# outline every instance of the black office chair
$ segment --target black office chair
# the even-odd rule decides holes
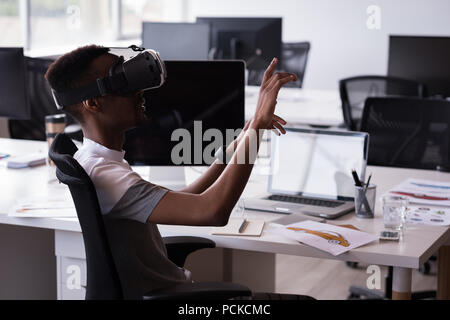
[[[450,101],[433,99],[407,98],[368,98],[365,104],[361,125],[361,131],[368,132],[370,136],[369,143],[368,165],[388,166],[446,171],[450,163]]]
[[[49,66],[55,60],[48,58],[37,58],[25,57],[26,71],[27,76],[26,81],[27,92],[29,97],[31,112],[31,118],[27,120],[8,120],[10,137],[15,139],[46,140],[45,127],[45,116],[60,113],[57,109],[52,95],[50,87],[44,76]],[[72,139],[82,140],[82,135],[81,130],[77,130],[70,135]],[[77,122],[67,114],[67,125],[73,125]]]
[[[365,104],[361,124],[361,130],[370,134],[368,164],[373,165],[389,166],[447,171],[450,163],[450,101],[443,100],[412,98],[368,98]],[[392,290],[393,267],[389,267],[385,282],[386,289],[384,293],[355,286],[350,287],[350,299],[357,298],[362,296],[372,299],[391,298]],[[412,299],[436,298],[436,291],[412,292]],[[419,270],[424,274],[430,273],[430,264],[428,260]],[[351,267],[356,267],[356,263],[347,263]],[[434,260],[435,256],[429,259]]]
[[[345,124],[349,130],[360,131],[360,125],[364,104],[367,98],[372,97],[406,96],[411,97],[424,97],[424,89],[423,85],[415,81],[392,77],[371,75],[359,76],[343,79],[339,81],[339,87],[344,119]]]
[[[49,155],[57,167],[56,174],[59,181],[69,186],[81,227],[85,246],[87,265],[87,280],[86,299],[142,299],[147,300],[170,299],[196,300],[215,299],[227,299],[240,296],[250,296],[251,292],[248,288],[238,284],[217,282],[191,283],[182,284],[164,288],[156,289],[147,293],[142,297],[128,297],[124,295],[123,286],[121,282],[121,276],[117,270],[109,244],[94,185],[89,177],[72,155],[78,150],[67,134],[57,134],[50,148]],[[182,268],[188,254],[199,249],[215,247],[215,243],[207,239],[196,237],[168,237],[164,239],[168,253],[168,258]]]

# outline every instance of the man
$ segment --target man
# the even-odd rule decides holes
[[[223,226],[227,224],[231,211],[238,200],[249,178],[254,162],[250,150],[250,144],[259,145],[259,136],[251,132],[269,129],[273,129],[285,134],[283,127],[287,122],[274,114],[278,91],[285,83],[298,79],[295,75],[287,73],[274,73],[278,62],[275,57],[265,73],[255,114],[238,137],[226,150],[227,154],[233,154],[228,165],[216,160],[202,176],[183,190],[175,192],[149,183],[135,173],[124,159],[122,148],[126,131],[145,122],[146,118],[144,106],[143,91],[124,96],[113,94],[91,98],[63,108],[81,123],[84,136],[83,146],[74,156],[90,177],[96,189],[102,214],[106,217],[105,223],[113,255],[120,275],[125,297],[136,298],[154,288],[163,287],[190,280],[190,272],[179,268],[169,260],[156,224],[165,224],[203,226]],[[62,91],[83,86],[108,75],[109,68],[118,61],[119,57],[108,52],[108,48],[93,45],[80,48],[64,55],[54,62],[47,71],[46,78],[55,91]],[[238,165],[237,158],[238,154],[245,158],[245,163]]]

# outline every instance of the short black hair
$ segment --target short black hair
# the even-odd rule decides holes
[[[89,45],[87,46],[83,46],[63,55],[51,64],[46,72],[45,76],[51,87],[57,91],[62,91],[80,86],[95,79],[97,76],[90,73],[90,65],[94,59],[109,52],[109,48],[96,45]],[[79,109],[79,104],[65,107],[64,110],[74,117],[77,121],[82,122],[82,118]]]

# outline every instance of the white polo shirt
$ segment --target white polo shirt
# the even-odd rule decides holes
[[[147,223],[147,219],[168,190],[142,179],[130,166],[124,159],[124,151],[111,150],[89,139],[84,138],[82,147],[75,153],[74,157],[84,169],[91,179],[96,189],[100,207],[104,220],[109,242],[124,292],[125,298],[139,299],[146,292],[156,288],[165,287],[179,283],[189,281],[189,271],[179,268],[167,258],[167,252],[157,226],[152,223]]]

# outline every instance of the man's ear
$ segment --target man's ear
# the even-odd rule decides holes
[[[98,104],[98,102],[95,98],[92,98],[85,100],[82,102],[83,108],[84,108],[89,112],[98,113],[100,110],[100,104]]]

